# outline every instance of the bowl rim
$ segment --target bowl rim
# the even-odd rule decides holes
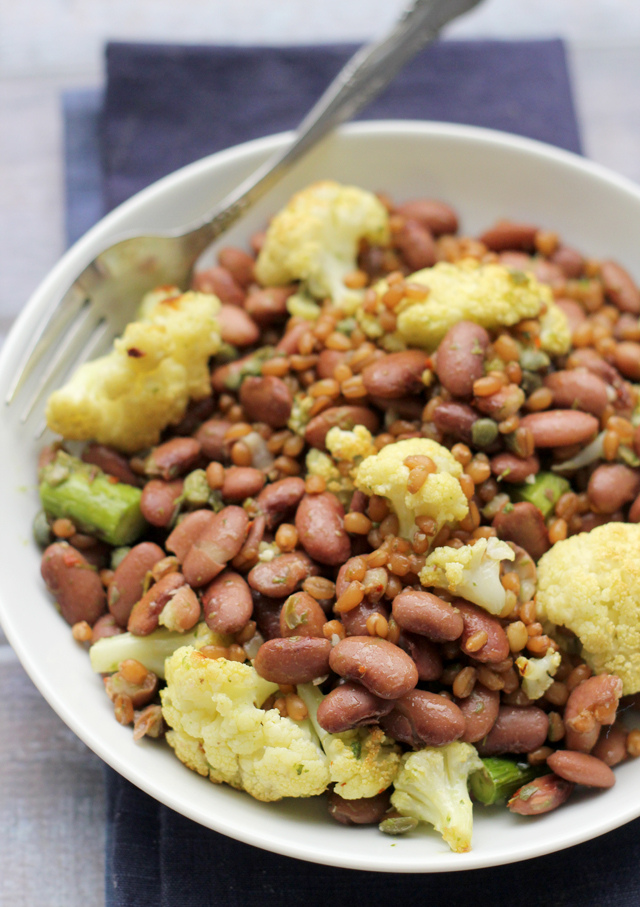
[[[0,621],[7,638],[26,672],[43,697],[69,728],[96,754],[121,775],[158,801],[200,824],[240,841],[274,852],[312,862],[360,870],[426,873],[445,871],[462,871],[520,861],[565,849],[594,838],[625,824],[640,815],[640,804],[630,798],[627,808],[600,822],[597,829],[578,827],[560,841],[541,839],[536,846],[520,847],[515,843],[512,851],[501,856],[488,856],[475,850],[451,860],[449,854],[427,855],[427,866],[403,863],[395,857],[385,865],[349,854],[349,864],[334,853],[309,852],[304,844],[298,845],[294,836],[286,842],[265,840],[263,832],[230,824],[223,816],[206,814],[195,805],[189,804],[128,763],[126,759],[83,724],[81,716],[49,685],[48,678],[13,624],[10,605],[0,595]],[[106,215],[69,248],[39,284],[14,322],[0,352],[0,383],[15,357],[14,347],[22,349],[29,325],[37,312],[44,310],[48,297],[66,272],[78,270],[103,247],[105,235],[110,242],[123,235],[113,231],[121,219],[126,218],[148,200],[190,178],[230,161],[268,155],[285,146],[293,132],[283,132],[255,139],[220,151],[182,167],[141,190]],[[495,145],[564,165],[632,196],[640,205],[640,187],[631,180],[579,155],[536,140],[486,128],[432,121],[404,120],[365,120],[343,126],[337,131],[340,136],[418,135]]]

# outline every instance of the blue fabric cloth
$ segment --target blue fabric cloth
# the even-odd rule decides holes
[[[498,906],[523,902],[538,907],[636,907],[640,902],[639,848],[640,820],[598,839],[554,855],[494,869],[426,876],[367,873],[308,864],[246,846],[206,829],[164,807],[106,767],[107,806],[106,907],[243,907],[257,899],[263,907],[379,907],[393,902],[434,907],[477,907],[478,903]],[[99,132],[100,93],[72,93],[65,98],[68,239],[72,242],[106,210],[171,170],[224,146],[294,126],[351,52],[351,47],[275,48],[175,47],[114,44],[107,49],[107,90]],[[383,96],[369,106],[362,116],[437,119],[505,129],[580,152],[580,142],[562,43],[555,41],[516,42],[444,42],[420,54]]]

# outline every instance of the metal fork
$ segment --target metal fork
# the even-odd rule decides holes
[[[80,363],[105,350],[124,328],[144,294],[155,286],[168,285],[186,286],[195,263],[205,249],[234,223],[284,175],[296,161],[331,130],[351,117],[378,94],[419,50],[435,39],[444,25],[477,5],[481,0],[414,0],[386,36],[358,51],[347,63],[300,124],[290,145],[267,161],[228,195],[205,218],[161,235],[123,236],[89,263],[63,295],[52,300],[19,363],[6,397],[6,404],[22,401],[20,417],[24,422],[45,395]],[[33,374],[35,385],[29,388],[29,379]],[[40,365],[43,373],[36,377],[35,372]]]

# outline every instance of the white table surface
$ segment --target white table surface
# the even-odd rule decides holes
[[[32,290],[64,250],[60,90],[101,84],[100,46],[106,37],[243,42],[285,43],[366,38],[372,20],[382,29],[402,4],[380,0],[331,0],[310,7],[302,0],[238,0],[233,4],[200,0],[181,5],[165,0],[132,0],[111,5],[108,18],[101,0],[81,0],[73,4],[43,0],[0,4],[0,339]],[[70,732],[35,690],[0,630],[0,906],[5,907],[70,907],[103,905],[104,839],[104,796],[101,762]],[[458,37],[517,37],[562,36],[568,39],[572,75],[586,155],[640,182],[640,9],[628,0],[538,0],[534,4],[511,0],[491,0],[450,32]]]

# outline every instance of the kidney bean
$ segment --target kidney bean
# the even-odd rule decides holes
[[[640,522],[640,495],[639,495],[632,504],[629,510],[628,517],[628,521],[634,523]]]
[[[294,291],[294,287],[289,286],[281,287],[254,287],[250,288],[244,303],[245,310],[259,326],[266,327],[286,317],[287,313],[286,302],[288,298]]]
[[[609,514],[619,509],[625,504],[634,499],[640,491],[640,473],[622,464],[614,463],[606,463],[598,466],[590,476],[587,491],[589,500],[593,508],[601,513]]]
[[[105,445],[99,444],[90,444],[84,450],[81,457],[84,462],[95,465],[106,473],[113,476],[123,483],[136,486],[140,485],[140,479],[132,470],[126,457],[117,451]]]
[[[297,507],[305,493],[305,482],[299,477],[288,477],[267,485],[260,493],[257,498],[257,505],[260,512],[265,516],[267,529],[273,529],[281,522],[290,516]]]
[[[328,812],[333,819],[341,824],[349,826],[358,825],[370,825],[379,824],[384,818],[390,804],[390,792],[386,790],[370,798],[361,798],[353,800],[344,799],[335,791],[331,791],[328,796]]]
[[[248,420],[255,422],[264,422],[272,428],[280,428],[285,427],[290,415],[293,401],[291,392],[285,382],[274,376],[253,377],[249,376],[244,379],[240,388],[240,400]]]
[[[491,458],[490,465],[492,473],[502,481],[512,484],[519,484],[525,482],[528,477],[536,475],[540,469],[540,462],[536,455],[522,459],[511,453],[507,452],[503,452]]]
[[[175,437],[154,448],[145,463],[145,474],[154,477],[159,477],[165,481],[169,481],[187,472],[197,461],[201,452],[201,445],[195,438],[185,437]]]
[[[611,768],[598,758],[584,753],[566,750],[553,752],[547,759],[547,766],[560,777],[570,782],[580,784],[588,787],[609,788],[615,784],[615,776]]]
[[[362,376],[366,390],[370,394],[386,399],[393,399],[416,393],[423,389],[422,375],[426,367],[428,355],[420,350],[407,350],[400,352],[387,354],[365,367],[362,371]]]
[[[404,631],[400,635],[397,643],[412,659],[416,667],[420,681],[435,681],[440,679],[443,671],[442,658],[438,646],[427,637]]]
[[[529,553],[533,560],[537,562],[542,555],[551,547],[547,528],[541,512],[535,505],[529,502],[519,502],[511,506],[510,512],[500,511],[494,518],[492,524],[500,539],[513,542]]]
[[[477,409],[499,422],[514,414],[521,408],[524,403],[525,397],[523,390],[518,386],[513,383],[502,388],[489,396],[474,398],[474,404]]]
[[[260,543],[262,542],[265,533],[266,523],[265,517],[260,513],[250,524],[250,528],[245,541],[239,553],[232,559],[231,563],[234,568],[241,572],[246,572],[254,566],[258,560]]]
[[[313,559],[323,564],[332,565],[343,564],[351,555],[351,541],[344,528],[344,509],[335,495],[330,492],[324,492],[316,495],[304,495],[297,509],[295,523],[301,545]]]
[[[549,375],[544,379],[544,384],[553,392],[553,401],[556,407],[570,409],[577,409],[597,416],[601,416],[609,402],[606,383],[598,376],[586,370],[562,370]]]
[[[318,362],[316,368],[318,378],[323,379],[332,378],[334,371],[337,366],[346,362],[347,358],[347,353],[341,351],[328,349],[323,349],[318,356]]]
[[[574,785],[554,774],[550,773],[537,778],[520,788],[510,799],[507,804],[510,811],[525,816],[542,814],[556,809],[566,801],[574,789]]]
[[[520,707],[501,705],[495,722],[490,732],[477,748],[482,756],[497,755],[507,753],[515,754],[528,753],[543,745],[546,739],[548,730],[548,715],[538,706]]]
[[[221,491],[222,499],[233,501],[241,501],[246,498],[256,496],[261,490],[265,483],[265,477],[263,472],[253,467],[230,466],[225,470],[224,481]]]
[[[143,489],[140,504],[142,514],[149,523],[160,528],[165,528],[172,522],[179,499],[182,493],[183,485],[182,478],[166,482],[158,479],[153,479],[146,483]]]
[[[156,544],[149,542],[142,542],[132,548],[119,564],[109,585],[107,598],[109,610],[121,627],[126,627],[131,610],[135,604],[143,596],[144,584],[147,574],[153,567],[157,563],[165,557],[164,551]]]
[[[379,723],[379,719],[390,712],[394,705],[393,701],[380,698],[359,684],[348,682],[336,687],[326,695],[318,708],[317,717],[318,722],[323,729],[330,733],[340,733],[357,727]]]
[[[280,633],[279,616],[285,599],[269,598],[264,596],[251,588],[251,594],[253,602],[253,619],[256,621],[258,629],[265,639],[280,638]]]
[[[340,619],[343,624],[347,636],[367,636],[368,632],[366,623],[370,615],[379,614],[388,619],[389,615],[389,611],[382,602],[377,601],[373,602],[365,598],[361,603],[351,610],[340,615]]]
[[[416,199],[405,202],[396,208],[396,212],[405,218],[419,222],[435,236],[446,234],[456,233],[458,228],[458,217],[453,208],[441,201],[430,199]]]
[[[569,329],[572,334],[578,326],[582,324],[587,318],[585,310],[579,303],[572,299],[568,298],[560,298],[556,299],[557,306],[563,311],[567,318],[569,325]]]
[[[499,263],[513,270],[527,271],[531,271],[533,266],[533,260],[531,256],[526,253],[512,250],[499,252],[498,257]]]
[[[561,244],[550,256],[550,260],[561,268],[566,278],[571,279],[577,279],[582,276],[584,267],[584,260],[581,254],[577,250]]]
[[[320,573],[319,569],[305,553],[300,551],[295,551],[277,557],[270,561],[257,564],[249,573],[247,578],[250,586],[267,597],[276,598],[282,598],[291,595],[302,582],[308,577]]]
[[[473,382],[484,375],[484,355],[490,341],[487,330],[471,321],[460,321],[449,329],[438,346],[435,369],[441,383],[453,396],[464,397],[473,395]]]
[[[280,684],[291,684],[308,683],[329,673],[329,658],[332,645],[328,639],[309,637],[289,637],[268,640],[261,645],[254,660],[254,668],[260,676],[269,681]]]
[[[608,766],[612,767],[624,761],[627,757],[626,743],[627,735],[627,730],[620,724],[616,723],[608,727],[601,729],[598,739],[592,751],[592,755],[599,759]]]
[[[619,522],[624,521],[624,513],[621,511],[617,511],[612,514],[597,514],[590,512],[581,517],[581,532],[589,532],[596,527],[601,526],[609,522]]]
[[[295,636],[306,637],[323,637],[323,627],[327,618],[320,604],[310,595],[303,591],[299,591],[288,597],[282,607],[279,618],[280,636],[285,637]]]
[[[92,626],[106,610],[106,595],[97,571],[92,567],[81,553],[65,542],[57,542],[48,546],[43,553],[41,564],[41,574],[48,590],[55,599],[65,620],[71,625],[84,620]]]
[[[276,351],[284,354],[288,356],[299,353],[299,342],[303,335],[309,332],[310,328],[309,322],[303,321],[295,324],[290,327],[288,326],[284,334],[276,345]]]
[[[465,731],[465,718],[457,705],[441,695],[421,690],[412,690],[399,698],[394,704],[393,710],[386,716],[381,719],[381,727],[394,739],[417,748],[425,746],[444,746],[460,738]]]
[[[485,663],[499,663],[508,657],[510,651],[508,639],[498,619],[479,607],[460,599],[455,599],[453,603],[460,613],[462,617],[464,625],[460,646],[463,651],[477,661]],[[466,645],[469,638],[480,631],[485,631],[488,637],[487,642],[477,650],[471,652],[466,649]]]
[[[531,413],[521,418],[519,426],[529,428],[533,434],[536,447],[545,448],[568,446],[585,442],[591,440],[598,430],[599,426],[598,420],[592,415],[575,410],[558,409]]]
[[[212,631],[224,634],[233,634],[239,632],[251,618],[253,610],[253,602],[250,589],[244,578],[237,573],[226,569],[208,585],[202,596],[202,603],[205,621]]]
[[[484,232],[479,238],[491,251],[499,252],[509,249],[514,249],[526,251],[533,251],[535,244],[535,236],[537,232],[537,226],[505,220],[500,220],[495,225]]]
[[[231,445],[230,442],[225,441],[225,436],[232,423],[225,420],[211,419],[203,423],[197,431],[195,435],[196,440],[200,443],[202,454],[209,460],[223,461],[228,459]]]
[[[452,605],[430,592],[407,588],[393,599],[392,612],[397,623],[404,629],[427,637],[436,642],[452,641],[460,637],[464,628],[462,616]]]
[[[379,418],[373,411],[366,407],[358,406],[330,407],[310,420],[306,427],[305,434],[305,440],[310,446],[320,449],[325,449],[325,439],[330,428],[336,426],[343,430],[352,430],[355,425],[363,425],[373,434],[377,433],[379,426]]]
[[[358,681],[370,691],[384,699],[395,699],[413,689],[419,680],[416,667],[412,660],[402,649],[383,639],[363,636],[359,637],[351,636],[340,641],[331,651],[330,666],[335,672],[349,680]]]
[[[166,549],[176,555],[179,561],[183,563],[188,553],[199,537],[213,522],[215,518],[215,512],[205,509],[200,509],[189,514],[181,520],[167,538],[165,545]]]
[[[398,249],[403,260],[413,272],[432,266],[436,260],[436,246],[431,232],[418,220],[407,218],[401,228],[394,235],[394,245]]]
[[[423,420],[421,418],[424,407],[424,401],[418,396],[398,398],[392,400],[370,395],[369,400],[371,404],[385,411],[392,411],[396,418],[419,422]],[[417,432],[414,436],[419,436]]]
[[[565,733],[565,742],[568,749],[585,753],[591,752],[597,742],[601,725],[609,725],[614,723],[619,700],[622,694],[622,681],[615,675],[602,674],[588,678],[572,690],[566,704],[564,713]]]
[[[595,374],[607,383],[614,386],[621,381],[621,377],[619,373],[611,364],[607,362],[592,348],[581,348],[572,351],[567,360],[567,367],[571,369],[585,368],[590,372]]]
[[[238,306],[244,304],[245,292],[232,275],[225,267],[213,266],[194,275],[192,282],[192,289],[196,291],[216,295],[221,302]]]
[[[206,526],[189,550],[182,564],[185,578],[189,585],[195,588],[207,584],[223,570],[228,561],[236,556],[244,544],[249,522],[246,512],[240,507],[230,505],[214,515],[214,519]]]
[[[533,268],[534,275],[539,282],[549,285],[557,291],[564,288],[566,281],[564,273],[561,267],[555,263],[543,258],[534,259]]]
[[[211,395],[199,400],[194,400],[190,402],[184,415],[178,423],[172,426],[172,433],[176,435],[185,436],[194,435],[203,422],[210,418],[215,410],[215,398]]]
[[[127,627],[128,631],[138,636],[147,636],[158,627],[159,615],[175,593],[185,585],[185,577],[179,573],[172,573],[164,576],[148,590],[145,594],[133,607],[130,614]]]
[[[92,631],[91,643],[92,645],[100,639],[122,634],[125,630],[118,625],[113,615],[109,613],[101,616],[93,626]]]
[[[462,742],[475,743],[481,740],[489,734],[498,716],[500,705],[500,691],[489,690],[477,681],[470,695],[463,699],[454,699],[465,718],[465,730],[461,738]]]
[[[248,346],[256,343],[260,335],[259,327],[248,314],[245,310],[235,305],[223,304],[216,315],[222,340],[238,347]]]
[[[640,315],[640,290],[629,273],[620,265],[611,260],[600,263],[600,276],[608,299],[622,311],[636,315]]]
[[[635,430],[633,444],[636,455],[640,457],[640,425],[638,425]]]
[[[640,381],[640,343],[629,341],[623,341],[617,344],[613,354],[615,364],[621,373],[627,378],[633,381]]]
[[[455,402],[444,402],[435,408],[432,418],[437,429],[444,434],[452,436],[455,440],[470,444],[473,437],[472,432],[473,426],[479,417],[477,412],[470,406]]]
[[[234,247],[223,247],[218,252],[217,256],[219,264],[229,272],[237,283],[245,289],[251,284],[254,279],[254,268],[255,262],[253,257],[240,248]]]

